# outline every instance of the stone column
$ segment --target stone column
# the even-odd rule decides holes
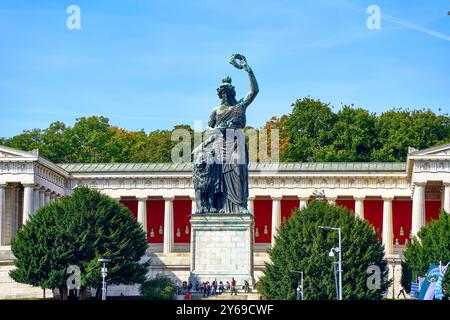
[[[275,242],[275,238],[278,232],[278,229],[281,223],[281,197],[272,197],[272,226],[271,241],[271,245],[273,246]]]
[[[383,218],[382,241],[384,245],[385,249],[385,253],[386,255],[393,254],[393,232],[392,209],[392,203],[393,197],[383,197],[384,202],[383,203]]]
[[[414,186],[413,200],[412,211],[412,225],[411,230],[412,236],[416,236],[421,227],[425,225],[425,188],[426,182],[417,182]]]
[[[50,196],[50,201],[52,202],[56,201],[57,198],[56,193],[51,193]]]
[[[39,207],[41,207],[45,205],[45,189],[40,189],[39,192]]]
[[[51,201],[50,197],[51,191],[47,190],[49,191],[45,191],[44,202],[46,204],[50,203],[50,199]]]
[[[165,202],[164,221],[164,237],[163,252],[165,253],[169,253],[173,251],[174,241],[174,228],[173,207],[173,203],[174,197],[164,197]]]
[[[355,214],[359,219],[364,220],[364,201],[365,197],[354,197],[355,203]]]
[[[306,207],[307,207],[308,203],[309,197],[299,197],[299,208],[300,210]]]
[[[450,182],[444,182],[444,202],[443,209],[448,213],[450,213]]]
[[[147,199],[146,197],[144,198],[138,198],[138,205],[137,222],[141,224],[142,228],[146,234],[146,238],[147,236],[147,208],[146,203]]]
[[[332,205],[336,205],[336,202],[337,196],[328,196],[330,197],[326,197],[326,199],[328,203],[328,204]]]
[[[196,199],[195,197],[190,197],[191,201],[192,201],[191,210],[191,214],[195,214],[196,210],[197,210],[197,206]]]
[[[0,184],[0,246],[4,245],[3,244],[3,235],[5,234],[5,230],[3,230],[4,226],[4,221],[6,213],[6,196],[5,192],[6,184]]]
[[[39,189],[41,189],[37,186],[34,187],[33,204],[33,214],[39,209],[40,205],[40,194]]]
[[[248,197],[247,200],[247,208],[250,213],[254,215],[254,199],[256,198],[252,197]]]
[[[30,215],[33,213],[34,193],[34,184],[24,184],[24,191],[23,208],[22,221],[22,225],[25,225],[28,220]]]

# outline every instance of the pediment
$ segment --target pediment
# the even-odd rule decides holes
[[[450,143],[442,145],[436,146],[421,150],[418,150],[410,148],[409,152],[409,156],[416,157],[422,157],[420,156],[427,157],[429,156],[434,157],[446,157],[450,156]]]
[[[3,158],[35,158],[39,155],[37,150],[33,150],[32,152],[28,152],[8,147],[0,145],[0,159]]]

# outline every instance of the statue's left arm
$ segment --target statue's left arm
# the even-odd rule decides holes
[[[241,99],[240,104],[245,108],[247,108],[252,102],[256,96],[258,94],[259,90],[258,84],[255,76],[252,70],[249,65],[245,63],[243,67],[247,72],[249,77],[250,85],[250,91],[246,96],[245,98]]]

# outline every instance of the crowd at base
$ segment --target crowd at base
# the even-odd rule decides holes
[[[220,294],[228,293],[232,296],[238,294],[238,289],[236,284],[236,280],[232,277],[231,281],[227,281],[224,285],[223,281],[218,282],[215,280],[211,282],[207,281],[200,283],[196,281],[194,286],[191,282],[183,281],[182,283],[178,280],[176,281],[177,291],[177,296],[184,295],[184,300],[190,300],[192,296],[192,293],[197,293],[201,294],[205,298],[212,296],[216,296]],[[252,290],[248,281],[245,280],[242,289],[244,293],[250,293]]]

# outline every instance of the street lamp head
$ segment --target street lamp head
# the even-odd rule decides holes
[[[335,256],[334,250],[332,248],[329,253],[329,257],[332,258]]]
[[[111,262],[111,259],[98,259],[98,262],[104,263]]]

